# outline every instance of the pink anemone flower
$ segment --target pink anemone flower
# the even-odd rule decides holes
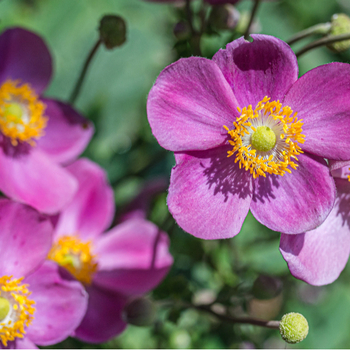
[[[149,94],[147,106],[148,119],[154,135],[162,147],[175,152],[176,164],[172,171],[167,202],[170,211],[181,228],[197,237],[205,239],[229,238],[238,234],[249,209],[259,222],[276,231],[294,234],[314,229],[324,221],[332,209],[336,194],[335,184],[324,159],[350,160],[350,64],[332,63],[320,66],[308,72],[298,79],[298,66],[296,56],[287,44],[279,39],[265,35],[252,35],[253,43],[241,38],[229,43],[225,49],[220,49],[211,60],[198,57],[184,58],[170,65],[161,72]]]
[[[86,311],[87,305],[87,294],[82,285],[77,281],[69,281],[62,278],[58,267],[55,263],[45,260],[51,246],[53,229],[50,220],[39,213],[31,207],[5,199],[0,199],[0,235],[1,239],[0,252],[1,256],[0,271],[0,348],[23,348],[34,349],[36,345],[45,346],[60,342],[72,334],[81,321]]]
[[[320,226],[313,230],[297,235],[293,235],[281,234],[280,250],[293,276],[310,284],[319,286],[331,283],[336,280],[345,266],[349,258],[350,250],[350,173],[349,169],[350,161],[346,162],[338,161],[331,161],[330,166],[335,182],[337,190],[337,198],[334,206],[331,212],[327,218]]]
[[[112,189],[107,182],[104,171],[94,163],[86,159],[80,159],[66,168],[78,180],[79,186],[77,193],[71,202],[55,219],[54,244],[47,258],[56,262],[70,272],[75,278],[83,283],[89,295],[88,307],[85,317],[75,332],[74,336],[86,342],[97,343],[105,342],[123,331],[127,325],[122,318],[122,311],[129,297],[141,295],[149,291],[159,284],[168,272],[173,261],[168,249],[169,243],[167,235],[161,231],[152,223],[140,218],[130,219],[103,233],[111,224],[114,213],[114,198]]]
[[[49,83],[52,71],[51,56],[43,40],[35,34],[20,28],[14,28],[4,31],[0,36],[0,186],[0,190],[7,196],[17,201],[28,204],[42,212],[50,214],[57,213],[73,196],[77,188],[76,180],[59,164],[65,164],[72,161],[84,150],[92,135],[93,129],[91,123],[81,116],[71,107],[65,103],[50,99],[45,99],[40,96]]]

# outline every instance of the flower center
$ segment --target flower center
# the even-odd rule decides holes
[[[14,279],[10,276],[4,276],[0,278],[0,338],[4,346],[7,346],[7,342],[15,340],[15,338],[22,338],[25,333],[25,327],[28,327],[33,320],[35,309],[33,306],[35,302],[27,297],[31,294],[28,289],[28,285],[21,283],[24,278]]]
[[[284,176],[286,172],[291,172],[290,168],[296,169],[298,165],[295,161],[297,161],[297,155],[303,152],[298,144],[304,143],[305,135],[302,134],[302,130],[303,122],[296,117],[297,113],[293,113],[290,107],[287,106],[283,107],[279,101],[274,101],[270,102],[270,98],[264,96],[264,99],[258,103],[254,110],[251,105],[242,109],[238,108],[241,115],[234,123],[234,129],[230,130],[227,126],[224,126],[231,138],[229,142],[233,147],[232,151],[228,151],[228,157],[235,155],[235,162],[239,162],[239,166],[252,174],[253,178],[260,176],[266,177],[266,173]]]
[[[38,98],[38,97],[28,84],[20,84],[16,81],[7,80],[0,88],[0,129],[3,134],[11,139],[11,143],[15,146],[19,143],[17,141],[26,142],[33,146],[35,145],[34,139],[39,139],[44,133],[44,129],[47,123],[47,118],[43,115],[45,110],[45,106]]]
[[[97,269],[96,256],[92,254],[91,241],[83,242],[76,236],[70,235],[66,235],[59,238],[58,242],[55,242],[48,255],[48,259],[52,260],[68,270],[76,279],[85,284],[90,284],[93,276]]]

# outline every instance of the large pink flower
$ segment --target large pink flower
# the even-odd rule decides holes
[[[55,242],[49,255],[50,259],[55,261],[66,268],[69,272],[84,284],[89,295],[88,309],[82,322],[75,332],[75,337],[88,342],[97,343],[106,341],[123,331],[126,325],[121,317],[123,309],[129,297],[146,293],[155,287],[164,278],[171,266],[173,261],[168,249],[169,243],[167,235],[161,231],[152,223],[140,218],[130,219],[104,233],[111,223],[114,215],[114,198],[112,189],[107,182],[105,174],[101,168],[87,159],[80,159],[66,168],[70,173],[77,178],[79,185],[78,192],[71,202],[56,218],[54,238]]]
[[[291,272],[295,277],[301,279],[310,284],[315,285],[323,285],[331,283],[336,280],[348,261],[350,252],[350,183],[348,180],[350,162],[330,162],[330,166],[334,177],[338,195],[334,206],[330,214],[327,218],[320,226],[313,230],[295,236],[283,234],[281,235],[280,248],[282,255],[286,261]]]
[[[34,344],[45,346],[57,343],[68,337],[80,323],[86,311],[87,303],[87,295],[82,285],[76,281],[69,281],[62,278],[57,265],[45,260],[51,246],[53,229],[50,221],[31,207],[5,199],[0,199],[0,237],[1,241],[0,250],[1,255],[0,272],[0,300],[1,306],[0,317],[1,321],[0,334],[0,348],[37,348]]]
[[[273,230],[293,234],[314,229],[324,221],[333,207],[336,192],[334,183],[324,158],[342,160],[350,159],[350,64],[332,63],[315,68],[298,79],[298,68],[296,56],[287,44],[276,38],[265,35],[252,35],[253,42],[237,39],[215,54],[212,60],[196,57],[181,59],[164,69],[159,76],[149,94],[147,107],[148,117],[153,133],[162,147],[175,152],[176,165],[171,174],[168,201],[169,209],[177,222],[185,231],[204,239],[228,238],[238,234],[249,209],[260,222]]]
[[[51,214],[58,212],[62,207],[70,201],[77,188],[76,180],[58,164],[65,164],[75,159],[84,149],[92,136],[93,128],[91,124],[68,105],[62,102],[40,97],[43,91],[49,83],[52,71],[51,56],[44,42],[39,36],[20,28],[15,28],[4,31],[0,37],[0,190],[12,199],[29,204],[40,211]]]

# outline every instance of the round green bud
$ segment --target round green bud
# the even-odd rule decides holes
[[[273,130],[270,128],[266,126],[260,126],[258,127],[257,127],[255,132],[252,134],[251,141],[252,146],[257,150],[266,152],[269,151],[275,146],[276,142],[276,136]]]
[[[146,298],[142,298],[135,299],[129,302],[125,307],[123,311],[123,318],[125,322],[137,326],[149,326],[153,324],[156,318],[156,308],[153,302]]]
[[[10,303],[6,298],[0,297],[0,321],[4,320],[8,314],[10,310]]]
[[[334,14],[331,19],[331,29],[329,34],[330,36],[334,36],[349,33],[350,35],[350,19],[348,15],[340,13],[342,14]],[[327,47],[333,51],[338,52],[342,52],[350,48],[350,40],[342,40],[344,41],[335,42],[327,45]]]
[[[298,343],[305,339],[308,334],[309,330],[308,322],[304,316],[299,313],[292,312],[287,314],[283,316],[279,327],[280,333],[282,337],[287,343],[294,344]]]
[[[112,49],[116,47],[121,46],[126,40],[126,24],[123,18],[119,16],[113,15],[105,15],[101,20],[99,30],[101,40],[104,44],[107,49]]]

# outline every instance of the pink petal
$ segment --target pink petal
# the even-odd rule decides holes
[[[77,189],[77,180],[64,169],[50,160],[45,154],[34,148],[30,149],[29,153],[10,154],[4,152],[4,148],[0,147],[0,190],[14,200],[28,204],[40,211],[45,213],[52,214],[56,213],[64,207],[73,197]]]
[[[253,42],[246,41],[243,37],[232,42],[227,45],[226,49],[220,50],[214,55],[213,60],[218,65],[233,91],[241,108],[251,106],[255,107],[257,103],[267,96],[274,100],[281,100],[290,87],[298,79],[298,66],[296,56],[289,46],[281,40],[271,36],[265,35],[255,34],[251,35]]]
[[[169,241],[167,235],[159,230],[157,226],[152,223],[142,219],[132,219],[117,226],[95,241],[96,245],[94,251],[97,255],[98,259],[98,271],[94,278],[94,283],[104,288],[130,295],[141,294],[149,291],[159,284],[168,272],[173,262],[173,259],[169,252]]]
[[[84,239],[90,239],[99,235],[112,224],[115,209],[114,196],[113,190],[108,182],[105,171],[95,163],[83,157],[67,167],[67,169],[78,181],[79,188],[71,202],[62,210],[59,216],[55,231],[55,235],[62,235],[73,234],[78,232],[80,237]]]
[[[173,169],[171,176],[168,199],[168,207],[179,226],[190,234],[203,239],[216,239],[229,238],[238,234],[249,209],[252,194],[251,179],[250,173],[242,169],[234,161],[234,157],[227,158],[227,151],[233,147],[224,146],[207,151],[176,154],[176,165]]]
[[[8,79],[15,80],[19,80],[23,83],[29,83],[35,90],[39,96],[49,83],[52,72],[52,67],[51,56],[45,43],[39,36],[31,32],[21,28],[11,28],[3,32],[0,36],[0,50],[1,54],[0,63],[0,85]]]
[[[273,230],[291,234],[300,233],[313,229],[320,225],[326,218],[330,212],[333,206],[336,194],[334,182],[329,172],[326,162],[321,158],[307,154],[301,154],[297,156],[299,158],[297,170],[292,170],[291,174],[287,173],[283,176],[275,175],[267,175],[267,178],[259,177],[255,182],[255,186],[254,195],[251,206],[251,210],[256,219],[268,227]]]
[[[303,75],[292,87],[285,97],[283,104],[291,107],[294,112],[298,112],[298,118],[303,119],[303,134],[305,134],[305,142],[302,146],[303,150],[325,158],[340,160],[350,160],[350,65],[343,63],[329,63],[315,68]]]
[[[122,332],[126,328],[126,324],[122,319],[122,311],[126,303],[126,297],[120,294],[100,289],[93,285],[86,288],[89,295],[88,309],[84,318],[80,325],[76,330],[74,334],[75,337],[83,341],[91,343],[101,343],[109,340]]]
[[[52,161],[59,163],[66,163],[72,161],[82,153],[92,137],[94,130],[93,124],[79,114],[69,105],[59,101],[44,99],[42,100],[46,105],[45,115],[48,117],[48,122],[46,127],[44,136],[38,140],[37,147],[46,153]]]
[[[85,314],[87,307],[88,296],[83,287],[79,282],[72,280],[70,281],[62,279],[59,273],[59,267],[54,262],[46,261],[38,270],[26,278],[23,283],[29,283],[29,289],[32,293],[30,298],[35,301],[35,317],[33,322],[27,329],[27,337],[36,344],[44,346],[54,344],[59,342],[70,336],[79,325]]]
[[[52,244],[52,237],[53,229],[50,221],[31,207],[5,199],[0,199],[0,254],[2,263],[0,266],[0,276],[14,276],[14,278],[19,278],[25,276],[37,268],[46,258]]]
[[[18,349],[38,349],[38,347],[25,336],[24,338],[17,338],[15,342],[15,348]]]
[[[336,182],[339,196],[333,209],[325,221],[317,229],[298,235],[291,235],[281,234],[280,250],[292,274],[297,278],[301,279],[310,284],[315,285],[323,285],[331,283],[336,280],[348,261],[350,250],[350,184],[347,180],[341,179],[336,179]]]
[[[217,65],[206,58],[192,57],[179,60],[166,68],[161,72],[148,96],[147,108],[148,118],[154,135],[162,147],[174,151],[209,149],[221,144],[225,141],[227,133],[223,125],[231,127],[233,122],[238,115],[236,99]]]

